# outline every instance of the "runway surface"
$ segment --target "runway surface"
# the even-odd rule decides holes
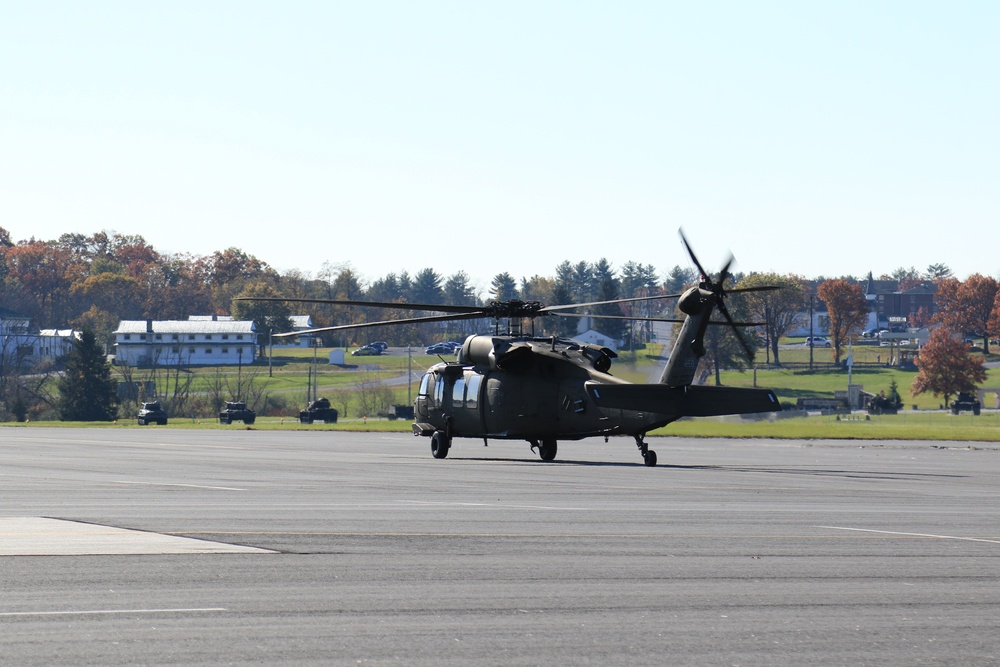
[[[232,430],[0,428],[0,662],[22,665],[174,664],[627,665],[994,665],[1000,661],[1000,451],[997,446],[937,443],[652,439],[661,466],[645,468],[630,438],[560,444],[559,461],[542,464],[524,443],[456,440],[447,460],[431,459],[428,440],[407,435],[254,431],[233,426]]]

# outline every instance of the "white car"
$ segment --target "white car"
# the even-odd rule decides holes
[[[824,337],[806,337],[805,344],[810,347],[824,347],[829,348],[833,346],[830,340]]]

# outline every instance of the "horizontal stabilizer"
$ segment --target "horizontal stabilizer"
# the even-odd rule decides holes
[[[781,411],[781,407],[773,390],[695,385],[684,387],[673,387],[661,384],[602,384],[594,382],[586,382],[586,389],[596,406],[664,414],[680,417],[687,416],[701,417]]]

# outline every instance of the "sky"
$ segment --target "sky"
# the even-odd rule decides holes
[[[280,270],[317,275],[325,264],[351,267],[365,279],[431,267],[444,276],[463,270],[483,287],[498,273],[551,276],[562,260],[652,263],[663,275],[676,265],[692,267],[677,236],[682,227],[706,270],[721,265],[732,251],[737,271],[770,271],[813,277],[860,276],[946,263],[960,279],[974,273],[1000,276],[1000,3],[990,1],[692,2],[655,1],[365,2],[308,1],[0,2],[0,224],[16,240],[103,231],[141,235],[160,252],[204,255],[235,246]]]

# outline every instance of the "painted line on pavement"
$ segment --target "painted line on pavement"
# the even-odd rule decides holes
[[[901,536],[952,540],[978,542],[982,542],[996,544],[1000,544],[1000,540],[992,539],[930,534],[892,531],[832,526],[816,526],[819,528],[849,531]]]

